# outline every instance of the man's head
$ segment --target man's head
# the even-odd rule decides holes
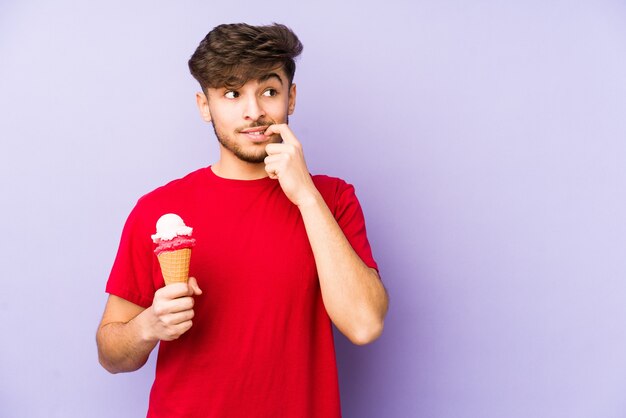
[[[219,25],[206,35],[188,62],[191,73],[200,84],[205,94],[207,88],[218,88],[222,87],[235,88],[239,87],[249,80],[258,79],[272,70],[282,67],[291,85],[295,72],[295,58],[302,52],[303,46],[295,34],[286,26],[279,24],[264,26],[252,26],[244,23]]]
[[[282,141],[279,135],[264,136],[263,132],[271,124],[286,123],[295,106],[296,86],[293,82],[295,70],[295,59],[302,50],[302,45],[294,33],[284,25],[254,26],[243,24],[218,25],[203,40],[189,61],[190,72],[200,83],[203,91],[196,94],[198,108],[203,119],[212,123],[217,137],[221,145],[221,158],[233,158],[250,163],[262,163],[267,154],[264,147],[269,143]]]

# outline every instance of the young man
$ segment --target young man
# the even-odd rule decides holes
[[[388,301],[367,240],[363,215],[352,186],[337,178],[309,175],[301,145],[287,124],[296,104],[295,62],[303,47],[293,32],[283,25],[259,26],[237,24],[217,26],[205,37],[189,61],[190,70],[203,89],[195,96],[202,119],[212,123],[221,147],[219,161],[144,195],[130,214],[123,231],[120,246],[107,285],[109,297],[97,335],[100,364],[112,373],[132,371],[142,367],[154,347],[160,342],[155,380],[150,395],[149,417],[314,417],[333,418],[341,416],[331,320],[354,344],[368,344],[381,334]],[[191,227],[197,243],[192,252],[189,282],[165,286],[151,238],[160,215],[176,212]]]

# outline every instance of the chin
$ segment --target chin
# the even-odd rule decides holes
[[[252,164],[257,164],[264,163],[265,158],[267,157],[267,153],[263,150],[262,152],[258,153],[250,153],[236,152],[235,155],[236,157],[245,162]]]

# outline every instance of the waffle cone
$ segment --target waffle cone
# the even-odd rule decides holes
[[[157,255],[166,286],[167,285],[173,283],[182,282],[186,283],[188,281],[190,257],[191,257],[191,248],[185,248],[173,251],[166,251]]]

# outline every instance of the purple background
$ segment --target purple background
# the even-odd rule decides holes
[[[106,298],[104,287],[126,216],[138,197],[159,185],[217,159],[217,147],[211,129],[199,119],[193,100],[197,87],[186,68],[186,61],[207,31],[223,22],[284,23],[296,30],[305,46],[296,76],[299,103],[290,124],[304,145],[311,172],[342,176],[355,185],[367,217],[370,238],[392,301],[383,337],[371,346],[355,347],[337,333],[344,417],[514,418],[543,417],[618,418],[626,415],[626,5],[620,1],[391,1],[300,2],[6,1],[0,2],[0,187],[2,223],[2,289],[0,296],[0,417],[136,417],[145,415],[154,362],[134,374],[110,375],[97,364],[95,332]]]

